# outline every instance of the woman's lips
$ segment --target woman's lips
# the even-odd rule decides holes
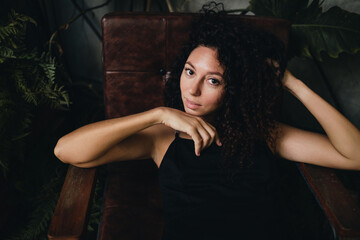
[[[185,103],[186,107],[192,110],[194,110],[198,109],[201,105],[195,102],[188,100],[190,99],[185,98]]]

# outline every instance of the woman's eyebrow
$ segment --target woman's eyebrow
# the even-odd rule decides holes
[[[192,68],[196,69],[190,61],[187,61],[186,64],[190,65]]]
[[[219,72],[208,72],[209,75],[217,75],[223,78],[223,75]],[[192,68],[196,70],[196,69],[190,61],[187,61],[186,64],[190,65]]]
[[[223,75],[221,73],[217,72],[208,72],[209,75],[217,75],[223,78]]]

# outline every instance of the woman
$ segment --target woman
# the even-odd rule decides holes
[[[164,230],[163,239],[245,239],[286,239],[278,196],[279,188],[274,155],[293,161],[334,168],[360,170],[360,131],[335,109],[284,68],[286,65],[283,45],[271,35],[236,26],[228,18],[217,16],[207,16],[194,23],[190,40],[184,48],[175,65],[165,89],[165,101],[168,107],[161,107],[137,114],[90,124],[74,131],[61,138],[55,148],[55,155],[64,162],[80,167],[92,167],[116,161],[152,158],[159,169],[159,180],[162,191],[164,210]],[[287,89],[301,101],[320,123],[327,135],[309,132],[292,127],[277,121],[275,110],[282,88]]]

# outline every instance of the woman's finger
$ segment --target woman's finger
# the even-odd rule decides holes
[[[209,147],[214,141],[216,134],[216,130],[215,130],[209,126],[204,126],[204,128],[206,131],[206,133],[208,137],[206,142],[204,143],[206,143],[204,147],[205,149],[205,147]]]
[[[201,137],[199,133],[194,134],[194,133],[190,134],[189,134],[192,138],[194,142],[195,154],[196,156],[200,156],[200,151],[201,153],[203,143],[203,139]]]
[[[201,151],[205,148],[209,146],[210,146],[211,142],[212,142],[212,138],[211,133],[209,133],[208,129],[207,129],[200,124],[199,128],[197,129],[200,136],[202,140]]]
[[[210,139],[207,144],[206,147],[208,147],[215,141],[218,146],[221,146],[221,143],[217,132],[215,127],[208,123],[203,120],[201,121],[200,121],[210,136]]]
[[[216,132],[215,139],[216,143],[218,146],[222,146],[222,144],[219,136],[217,132],[216,130]]]

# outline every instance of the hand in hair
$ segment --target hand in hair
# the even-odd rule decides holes
[[[282,83],[283,87],[291,93],[296,97],[298,98],[297,94],[292,90],[296,83],[302,80],[297,79],[290,71],[286,69],[284,73],[284,75],[282,79]]]

